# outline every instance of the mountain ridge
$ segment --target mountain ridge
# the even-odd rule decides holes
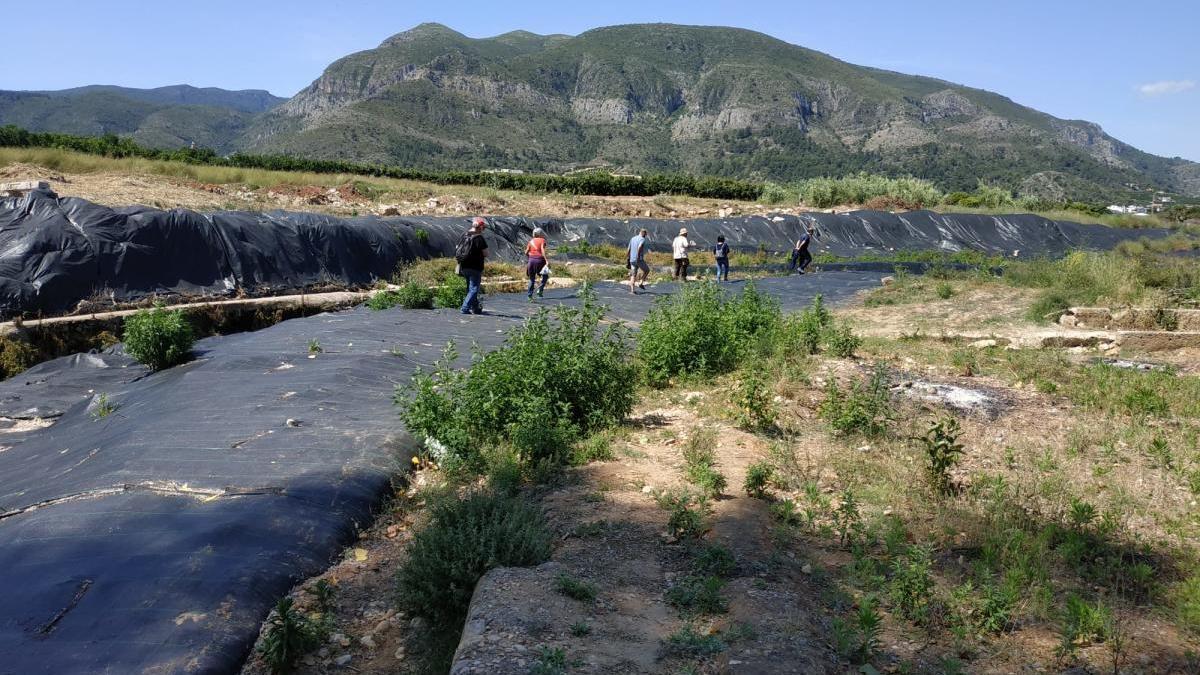
[[[439,169],[513,169],[560,172],[597,166],[623,172],[681,172],[780,181],[863,171],[928,178],[947,190],[972,190],[981,180],[1037,196],[1100,201],[1133,185],[1200,197],[1200,163],[1152,155],[1108,135],[1093,122],[1062,119],[1020,104],[1000,94],[935,78],[858,65],[748,29],[668,24],[632,24],[594,28],[574,36],[512,31],[489,38],[472,38],[439,23],[424,23],[386,38],[378,46],[342,56],[291,98],[256,113],[236,111],[236,118],[197,120],[218,150],[269,153]],[[163,143],[188,135],[185,121],[173,109],[156,140]],[[70,112],[64,110],[41,124],[67,124]],[[0,124],[13,121],[4,101],[0,91]],[[93,87],[71,101],[112,93]],[[130,109],[159,102],[132,100]],[[139,128],[117,132],[149,135]]]

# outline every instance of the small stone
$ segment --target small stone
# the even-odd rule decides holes
[[[812,567],[810,563],[805,563],[801,568],[802,573],[807,575],[812,573]]]
[[[373,633],[378,634],[386,632],[391,626],[391,622],[387,619],[383,619],[378,622],[374,628]]]
[[[345,638],[344,634],[340,633],[332,633],[327,640],[331,644],[340,644]]]
[[[295,419],[291,418],[288,418],[285,423],[285,426],[294,428],[299,427],[304,423],[300,420]]]
[[[427,626],[428,622],[422,617],[414,617],[410,623],[410,628],[415,631],[423,631]]]
[[[373,636],[371,634],[367,634],[360,638],[360,644],[369,649],[375,649],[377,646]]]
[[[881,285],[886,287],[894,284],[896,280],[894,276],[886,276],[881,279]]]
[[[334,659],[334,664],[339,667],[344,667],[348,665],[351,661],[353,657],[351,654],[344,654]]]
[[[993,339],[984,339],[973,342],[971,342],[968,346],[972,348],[979,349],[994,347],[998,345],[997,341]]]
[[[518,653],[522,653],[528,650],[527,649],[524,645],[519,644],[515,644],[514,648]]]
[[[395,660],[400,661],[404,660],[406,656],[406,651],[404,645],[398,647],[394,653],[393,656]]]
[[[645,485],[642,489],[642,493],[647,494],[649,494],[653,492],[653,486],[649,485]]]

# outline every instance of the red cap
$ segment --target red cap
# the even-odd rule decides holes
[[[474,217],[472,221],[473,225],[477,226],[481,225],[486,226],[486,220],[482,217]]]

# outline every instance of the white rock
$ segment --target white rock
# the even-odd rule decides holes
[[[360,643],[365,647],[369,649],[375,649],[377,646],[373,636],[371,634],[367,634],[360,638]]]
[[[972,348],[979,349],[994,347],[998,345],[997,341],[993,339],[983,339],[970,343],[968,346]]]
[[[339,667],[344,667],[348,665],[351,661],[353,657],[351,654],[345,654],[338,657],[334,660],[334,664]]]

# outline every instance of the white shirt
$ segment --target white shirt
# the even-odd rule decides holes
[[[690,244],[685,236],[679,235],[673,241],[673,255],[674,259],[688,258],[687,250]]]

